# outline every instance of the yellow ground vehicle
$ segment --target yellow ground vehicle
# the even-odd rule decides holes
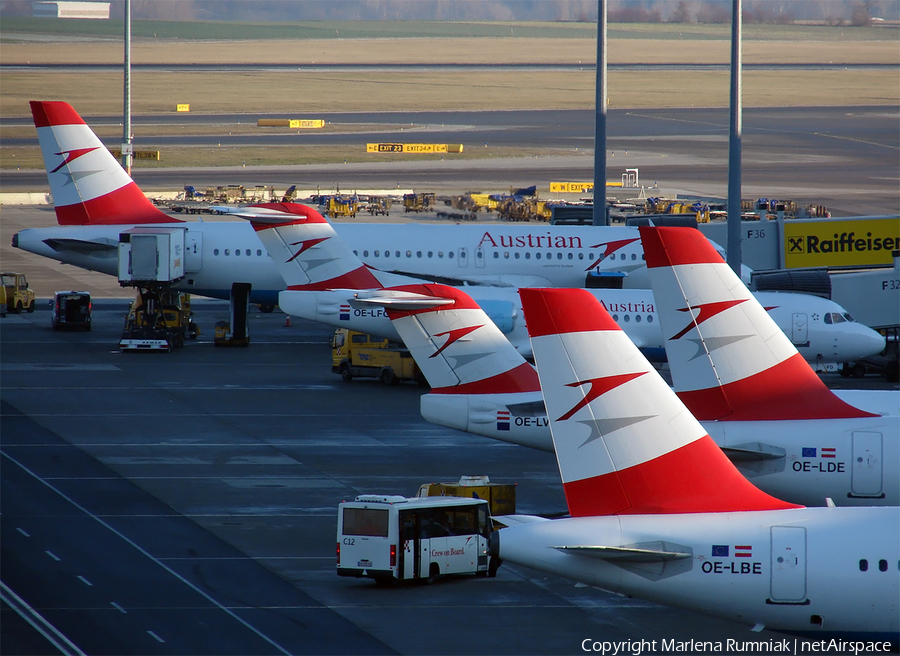
[[[6,312],[19,313],[23,311],[31,312],[35,311],[35,293],[29,289],[25,275],[19,273],[5,272],[0,275],[0,316],[5,316]]]
[[[171,351],[184,345],[185,338],[194,339],[199,332],[196,325],[191,320],[190,298],[188,294],[174,291],[140,288],[126,318],[122,336],[119,345],[122,351],[141,350],[158,350]]]
[[[408,350],[400,344],[345,329],[337,329],[332,340],[332,372],[340,374],[344,381],[349,381],[356,377],[368,377],[379,378],[383,384],[394,384],[402,380],[412,380],[424,384],[424,378]]]
[[[492,515],[503,515],[516,514],[516,484],[509,484],[491,483],[488,476],[481,475],[477,476],[462,476],[458,482],[434,483],[428,483],[421,485],[417,493],[416,497],[441,496],[467,497],[483,499],[488,501]]]
[[[346,216],[354,218],[359,210],[359,205],[357,197],[337,196],[328,196],[324,203],[325,211],[325,216],[332,217]]]
[[[411,194],[404,194],[403,199],[405,212],[427,212],[433,210],[435,203],[435,193],[413,193]]]

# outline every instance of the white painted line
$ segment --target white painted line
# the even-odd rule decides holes
[[[127,614],[127,612],[125,609],[115,602],[110,602],[111,605],[118,610],[123,614]]]
[[[85,652],[81,650],[55,627],[9,588],[6,584],[0,581],[0,598],[63,654],[67,656],[86,656]]]
[[[147,633],[156,640],[160,643],[164,643],[165,641],[152,631],[148,629]]]
[[[62,560],[54,554],[48,550],[44,552],[53,559],[58,562]]]
[[[84,577],[81,574],[76,577],[88,586],[93,587],[93,584]]]
[[[292,656],[290,652],[260,630],[241,617],[234,611],[216,600],[210,595],[195,585],[129,538],[96,515],[91,512],[35,473],[4,451],[0,450],[0,454],[58,495],[80,511],[94,520],[151,561],[159,566],[182,583],[237,621],[286,656]]]
[[[24,529],[16,527],[18,528],[16,530],[26,537],[31,537],[29,533],[27,533]]]

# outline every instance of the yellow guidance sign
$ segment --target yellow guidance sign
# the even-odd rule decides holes
[[[258,127],[287,127],[291,129],[323,128],[325,124],[324,119],[296,119],[279,118],[275,119],[258,119],[257,123]]]
[[[790,268],[833,266],[888,265],[892,263],[892,251],[900,247],[900,216],[874,219],[785,222],[784,230],[785,267]]]
[[[394,143],[368,143],[366,150],[367,153],[406,153],[429,154],[463,153],[463,144],[416,144]]]
[[[291,119],[288,126],[292,129],[306,129],[323,128],[325,124],[325,121],[321,119]]]
[[[180,103],[176,105],[176,111],[179,112],[190,112],[190,104],[182,103]]]
[[[550,193],[584,193],[593,191],[593,182],[550,182]]]
[[[160,161],[160,151],[140,150],[135,150],[132,155],[133,160],[151,160]],[[116,159],[121,159],[122,156],[121,149],[109,150]]]

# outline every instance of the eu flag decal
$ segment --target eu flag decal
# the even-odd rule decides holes
[[[807,458],[815,458],[817,454],[817,448],[802,447],[802,457]]]
[[[729,557],[729,546],[725,545],[712,545],[712,557]]]

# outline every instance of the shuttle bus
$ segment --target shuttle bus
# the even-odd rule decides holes
[[[377,582],[418,579],[431,583],[442,574],[460,574],[494,575],[499,564],[489,563],[488,544],[492,527],[488,502],[482,499],[451,497],[424,497],[406,498],[402,496],[360,495],[353,501],[341,503],[339,507],[337,534],[337,573],[341,576],[373,578]]]

